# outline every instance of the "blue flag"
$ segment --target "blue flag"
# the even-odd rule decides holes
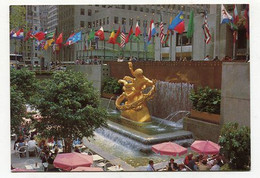
[[[183,14],[182,16],[183,12],[181,11],[172,21],[168,28],[170,30],[174,30],[175,27],[183,21]]]
[[[82,34],[81,30],[80,32],[76,33],[71,39],[71,44],[73,44],[81,40]]]

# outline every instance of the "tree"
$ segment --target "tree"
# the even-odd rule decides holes
[[[17,90],[16,86],[11,86],[10,92],[11,104],[11,132],[13,133],[17,133],[19,132],[19,128],[21,124],[22,120],[22,117],[24,117],[26,113],[25,100],[21,91]]]
[[[99,97],[97,91],[93,88],[92,83],[88,82],[82,73],[76,72],[68,70],[70,71],[59,71],[54,73],[52,79],[48,80],[45,84],[44,89],[40,90],[39,98],[37,99],[35,104],[36,108],[40,111],[42,117],[41,121],[35,124],[36,127],[43,137],[49,137],[54,136],[57,138],[63,138],[65,142],[65,152],[71,152],[72,140],[77,137],[81,138],[84,136],[89,137],[93,136],[93,133],[96,128],[106,125],[107,112],[99,107]]]
[[[16,86],[16,89],[20,91],[28,104],[30,104],[30,99],[31,99],[34,94],[35,96],[38,87],[38,83],[35,76],[35,72],[33,72],[25,68],[21,69],[22,70],[11,69],[10,76],[10,80],[11,86]]]
[[[14,6],[10,6],[10,29],[16,29],[20,28],[25,27],[27,23],[26,20],[26,10],[25,6],[12,5]]]
[[[225,156],[227,158],[230,160],[229,166],[231,169],[238,170],[245,170],[249,168],[247,168],[250,164],[250,130],[247,126],[239,127],[238,123],[228,123],[223,126],[221,130],[221,134],[219,140],[219,145],[222,146],[222,152]]]

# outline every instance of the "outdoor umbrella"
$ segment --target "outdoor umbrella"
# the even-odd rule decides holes
[[[74,152],[72,153],[68,153],[58,154],[55,159],[53,163],[54,167],[69,171],[77,167],[81,166],[90,167],[93,162],[93,157],[89,155],[82,154],[80,153]]]
[[[76,168],[71,170],[71,171],[76,172],[86,171],[90,172],[94,171],[92,172],[99,172],[103,171],[103,169],[99,167],[78,167]]]
[[[202,140],[198,140],[192,143],[194,144],[191,145],[191,149],[196,152],[202,154],[218,154],[220,149],[220,146],[217,144],[213,142],[207,140],[207,141]]]
[[[184,154],[187,153],[187,149],[175,143],[171,142],[165,142],[163,143],[157,144],[152,146],[152,151],[161,155],[175,156],[179,155],[179,156]]]

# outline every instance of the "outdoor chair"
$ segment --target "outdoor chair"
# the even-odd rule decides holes
[[[27,150],[30,157],[30,153],[33,153],[37,158],[38,154],[37,147],[33,147],[29,148],[29,146]]]
[[[23,154],[26,158],[27,148],[27,146],[23,146],[21,147],[16,150],[16,154],[19,158],[20,159]]]

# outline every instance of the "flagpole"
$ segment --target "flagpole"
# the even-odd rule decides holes
[[[115,45],[113,43],[113,53],[112,51],[113,55],[113,61],[114,59],[114,55],[115,49]]]
[[[173,58],[172,53],[172,32],[170,32],[170,40],[169,49],[170,47],[169,52],[170,50],[169,59],[171,61],[173,61],[172,56]]]
[[[138,57],[138,61],[139,59],[139,47],[140,49],[139,39],[137,42],[137,46],[138,50],[137,48],[138,52],[137,50]]]
[[[233,31],[233,60],[235,60],[236,56],[236,33],[237,32]],[[234,34],[235,32],[235,36]]]
[[[104,58],[101,62],[102,66],[103,64],[104,59],[105,61],[105,38],[103,42],[104,52]]]
[[[183,60],[182,57],[182,44],[183,46],[182,41],[183,34],[181,34],[181,41],[180,39],[181,45],[181,51],[180,60],[182,61]]]

